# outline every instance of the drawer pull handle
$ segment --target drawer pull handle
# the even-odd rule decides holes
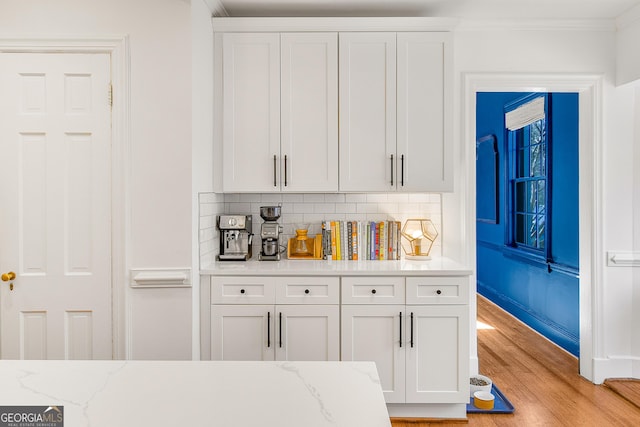
[[[376,294],[376,289],[372,289],[371,292],[372,294]]]
[[[439,295],[443,294],[441,293],[443,292],[439,289],[435,292]]]
[[[246,290],[245,292],[245,289],[241,289],[240,292],[241,294],[245,294]]]
[[[305,289],[304,293],[305,291],[305,294],[309,294],[310,292],[310,290],[309,289]]]

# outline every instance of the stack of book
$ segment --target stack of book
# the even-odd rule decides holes
[[[324,259],[341,260],[399,260],[401,256],[401,227],[399,221],[388,221],[371,222],[353,221],[323,221],[322,226],[322,233],[323,255]]]

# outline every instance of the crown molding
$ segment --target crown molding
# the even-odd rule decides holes
[[[211,12],[212,16],[217,17],[221,17],[219,16],[225,17],[229,16],[229,14],[224,6],[220,0],[201,0],[204,2]]]
[[[614,19],[583,20],[545,19],[462,19],[456,28],[456,31],[489,31],[493,30],[498,31],[596,31],[615,32],[617,27]]]
[[[631,26],[640,22],[640,3],[616,18],[616,24],[618,29],[623,29]]]
[[[460,20],[453,18],[398,17],[387,18],[377,17],[286,17],[279,18],[245,17],[213,17],[213,24],[214,32],[275,32],[298,31],[444,31],[452,31]]]

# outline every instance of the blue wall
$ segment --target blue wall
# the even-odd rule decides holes
[[[504,119],[504,106],[526,95],[525,93],[477,93],[476,135],[478,139],[488,135],[495,136],[497,151],[497,185],[498,207],[497,223],[477,221],[477,264],[478,292],[574,355],[579,355],[579,280],[577,276],[579,263],[578,158],[578,94],[549,94],[548,108],[550,131],[550,142],[551,228],[547,243],[551,245],[552,263],[535,262],[529,258],[521,257],[507,246],[507,224],[505,220],[508,210],[505,204],[505,191],[507,187],[506,164],[508,160]],[[487,204],[495,203],[487,192],[480,189],[486,187],[486,182],[478,188],[477,201],[478,211],[487,212]],[[489,160],[487,156],[479,156],[476,170],[485,172],[492,168],[486,164]]]

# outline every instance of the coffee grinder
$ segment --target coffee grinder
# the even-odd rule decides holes
[[[283,229],[277,221],[281,214],[281,206],[265,206],[260,208],[260,216],[264,221],[261,227],[260,235],[262,242],[261,247],[261,251],[259,255],[259,260],[264,261],[279,261],[281,256],[280,253],[280,235]]]

